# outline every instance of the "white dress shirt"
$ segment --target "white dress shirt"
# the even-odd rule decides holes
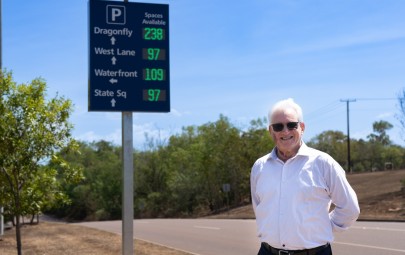
[[[251,191],[253,206],[256,217],[257,233],[260,240],[276,248],[289,250],[310,249],[333,241],[333,231],[343,231],[355,222],[359,215],[360,211],[356,194],[346,179],[344,170],[332,157],[325,153],[309,147],[302,143],[297,155],[285,162],[278,159],[275,148],[272,152],[258,159],[252,167],[251,176]],[[331,203],[335,204],[335,209],[329,213]]]

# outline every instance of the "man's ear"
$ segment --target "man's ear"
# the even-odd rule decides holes
[[[301,122],[299,123],[302,131],[303,133],[305,130],[305,123],[303,122]]]

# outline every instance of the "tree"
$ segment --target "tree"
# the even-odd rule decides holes
[[[77,185],[73,185],[69,183],[63,183],[63,189],[72,202],[63,206],[58,206],[50,207],[48,212],[61,217],[68,217],[75,220],[97,220],[120,219],[121,215],[122,191],[122,176],[121,147],[114,146],[111,142],[101,141],[89,143],[79,142],[79,147],[80,155],[76,155],[68,151],[63,150],[58,153],[57,156],[68,162],[73,166],[84,169],[84,173],[85,179]],[[55,168],[59,171],[59,166],[53,166],[52,161],[49,166]]]
[[[384,160],[385,160],[383,156],[387,146],[391,145],[391,142],[386,130],[390,129],[394,126],[388,122],[381,120],[382,121],[377,121],[373,123],[373,131],[375,132],[367,136],[369,140],[369,151],[368,149],[369,156],[369,160],[371,163],[371,170],[378,169],[384,169]]]
[[[398,96],[399,108],[400,113],[397,116],[397,117],[401,124],[404,130],[405,130],[405,87],[399,94]]]
[[[223,184],[231,184],[231,201],[238,201],[243,197],[239,194],[239,190],[243,177],[243,170],[238,163],[241,161],[241,155],[242,141],[240,135],[240,130],[231,124],[228,118],[220,114],[219,120],[213,123],[208,123],[199,127],[198,130],[200,141],[201,156],[200,161],[201,181],[205,184],[203,192],[207,195],[207,203],[212,211],[216,211],[222,207],[225,203],[226,197],[222,190]]]
[[[250,121],[250,126],[246,131],[242,133],[241,137],[242,141],[241,151],[242,159],[238,163],[244,171],[242,172],[244,180],[242,183],[243,186],[239,187],[244,195],[248,196],[249,202],[251,198],[250,193],[250,171],[255,161],[259,158],[270,152],[275,146],[274,142],[270,136],[268,129],[268,124],[266,118],[261,118]]]
[[[392,128],[393,126],[392,124],[386,121],[380,120],[382,121],[377,121],[373,123],[373,131],[378,134],[371,134],[366,137],[369,138],[370,142],[375,143],[379,143],[384,146],[392,144],[391,143],[390,139],[386,131]]]
[[[313,147],[317,149],[327,153],[333,157],[339,164],[343,165],[346,161],[346,154],[347,156],[346,147],[346,136],[340,131],[335,131],[329,130],[323,132],[310,140],[310,142],[308,142],[308,146]]]
[[[20,217],[28,212],[38,211],[41,199],[41,192],[52,193],[51,186],[48,190],[44,190],[48,182],[41,182],[42,188],[37,188],[43,174],[49,177],[57,173],[53,171],[48,171],[42,166],[45,161],[50,159],[60,163],[65,170],[65,175],[80,177],[78,169],[68,167],[67,163],[54,156],[56,151],[62,148],[76,149],[75,142],[71,137],[72,126],[68,121],[72,108],[71,100],[56,96],[48,101],[46,99],[46,83],[41,79],[35,79],[29,84],[22,84],[18,85],[14,82],[10,72],[2,72],[0,76],[0,179],[1,188],[0,204],[6,204],[8,212],[16,218],[16,230],[17,250],[19,255],[22,253],[20,226]]]

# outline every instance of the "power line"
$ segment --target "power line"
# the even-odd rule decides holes
[[[350,102],[363,101],[373,101],[392,100],[397,100],[397,98],[355,98],[353,99],[341,99],[340,102],[346,102],[347,110],[347,163],[349,171],[352,172],[351,164],[350,145],[350,131],[349,112],[349,104]]]
[[[357,98],[357,100],[362,101],[373,101],[388,100],[398,100],[398,98]]]
[[[348,153],[348,168],[351,172],[350,151],[350,136],[349,107],[349,103],[351,102],[362,101],[381,101],[398,100],[398,98],[386,98],[380,97],[382,98],[360,98],[342,99],[334,101],[331,102],[326,105],[319,108],[307,114],[305,114],[304,118],[306,123],[313,121],[317,118],[323,118],[325,115],[337,110],[338,109],[342,106],[341,102],[346,102],[347,114],[347,131]]]
[[[308,113],[304,115],[305,122],[310,122],[314,119],[318,118],[322,118],[323,116],[328,114],[336,110],[341,107],[341,106],[340,102],[336,100],[311,112]]]
[[[315,121],[318,119],[323,118],[327,118],[332,117],[338,114],[342,114],[341,113],[340,109],[344,106],[341,104],[342,100],[335,100],[323,106],[305,114],[304,113],[304,118],[306,123],[310,123]],[[398,98],[386,98],[380,97],[382,98],[353,98],[353,100],[360,101],[389,101],[398,100]],[[368,111],[374,109],[366,108],[368,109],[363,109]],[[333,112],[337,113],[332,116],[331,113]],[[359,110],[357,106],[356,111],[358,111]],[[378,108],[379,111],[382,108]],[[345,100],[342,101],[346,102]],[[335,111],[339,110],[338,112]]]

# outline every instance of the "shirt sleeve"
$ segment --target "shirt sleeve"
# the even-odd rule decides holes
[[[329,168],[329,178],[326,179],[329,183],[329,192],[332,202],[336,207],[330,212],[329,216],[331,220],[333,231],[340,232],[346,230],[356,221],[359,216],[360,212],[357,196],[355,192],[347,180],[343,169],[335,160],[331,159],[328,163],[329,167],[327,166],[325,167]]]
[[[259,200],[256,194],[256,173],[255,168],[256,162],[251,169],[250,180],[251,193],[252,205],[253,209],[256,215],[256,208],[259,203]]]

